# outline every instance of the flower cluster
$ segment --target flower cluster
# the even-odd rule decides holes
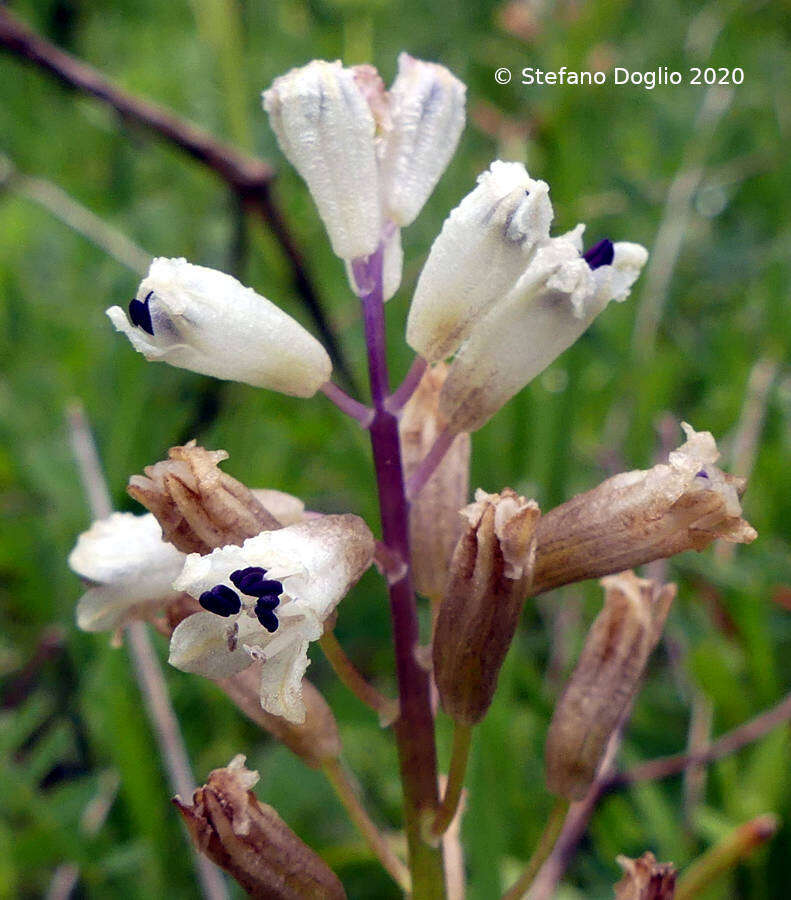
[[[281,150],[307,182],[332,246],[363,305],[373,401],[369,409],[331,384],[332,364],[323,346],[287,313],[230,276],[180,259],[156,258],[126,311],[114,305],[107,315],[146,358],[302,398],[323,392],[370,431],[383,524],[381,545],[359,516],[306,512],[302,501],[278,491],[253,491],[217,467],[228,455],[188,443],[130,480],[129,491],[150,513],[115,513],[80,536],[68,562],[91,585],[78,604],[78,624],[87,631],[118,630],[134,618],[154,620],[170,639],[170,664],[216,681],[243,711],[317,768],[337,762],[341,739],[328,705],[304,679],[310,642],[318,640],[343,680],[389,724],[398,717],[397,738],[404,778],[413,877],[429,878],[423,839],[434,846],[450,826],[459,803],[470,730],[486,715],[526,600],[559,585],[604,576],[605,601],[554,715],[547,742],[547,785],[562,797],[579,800],[589,788],[611,734],[626,714],[675,596],[675,587],[638,578],[627,569],[689,549],[702,549],[718,537],[747,544],[757,534],[741,516],[743,482],[718,470],[714,437],[684,425],[688,441],[652,470],[622,473],[546,512],[510,488],[469,498],[470,435],[580,337],[609,302],[625,300],[648,257],[641,245],[603,239],[584,250],[582,224],[559,237],[549,234],[554,214],[546,182],[532,178],[521,162],[494,161],[444,222],[419,277],[408,315],[405,338],[418,357],[400,389],[389,394],[382,304],[398,290],[402,275],[401,230],[415,220],[450,161],[464,125],[465,87],[444,67],[400,54],[398,75],[388,91],[374,68],[316,60],[277,79],[262,97]],[[179,808],[199,845],[259,896],[343,896],[336,878],[249,790],[256,779],[238,758]],[[331,633],[337,605],[376,557],[390,592],[400,701],[387,700],[356,671]],[[431,688],[457,728],[446,796],[438,803]],[[419,649],[415,589],[432,601],[432,647]],[[387,869],[407,892],[411,878],[383,841],[370,841]],[[629,869],[625,882],[672,876],[665,866],[657,874],[644,858]]]

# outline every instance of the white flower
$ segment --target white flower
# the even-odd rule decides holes
[[[452,364],[440,397],[440,410],[447,418],[452,432],[473,431],[480,427],[503,405],[580,337],[611,299],[624,300],[647,259],[647,251],[638,244],[601,241],[581,257],[577,244],[582,231],[578,228],[568,236],[552,239],[537,252],[534,260],[511,292],[476,323],[467,342],[462,346]]]
[[[246,540],[242,546],[225,546],[205,556],[190,554],[173,586],[194,596],[207,611],[193,614],[179,624],[172,635],[169,662],[179,669],[217,679],[228,677],[248,667],[255,660],[261,660],[261,705],[266,711],[297,723],[304,721],[305,709],[301,695],[301,681],[308,664],[308,643],[322,636],[325,621],[354,582],[370,565],[373,555],[373,537],[362,520],[352,515],[330,515],[308,520]]]
[[[226,380],[238,381],[300,397],[311,397],[331,376],[331,362],[322,345],[292,318],[268,300],[243,285],[230,275],[178,259],[155,258],[129,307],[128,315],[118,305],[106,311],[117,330],[125,333],[135,348],[150,360],[165,361],[172,365]]]
[[[314,61],[277,79],[263,95],[264,106],[283,153],[305,179],[329,235],[334,252],[344,261],[351,288],[362,297],[371,287],[357,282],[351,263],[368,258],[383,243],[383,299],[388,300],[400,286],[402,267],[400,228],[412,223],[422,208],[455,151],[464,124],[465,86],[442,66],[417,60],[404,53],[399,56],[399,73],[388,93],[374,66],[343,68],[340,62]]]
[[[345,69],[339,61],[331,62],[315,60],[305,66],[292,70],[277,79],[263,95],[264,106],[282,151],[307,183],[329,235],[334,253],[345,260],[368,256],[374,252],[379,243],[382,220],[379,179],[375,142],[375,121],[364,92],[357,83],[354,69]]]
[[[183,567],[185,555],[163,540],[160,525],[152,514],[139,516],[129,513],[114,513],[108,518],[94,522],[89,530],[80,535],[68,561],[73,571],[94,585],[81,598],[77,607],[77,624],[84,631],[115,630],[147,608],[159,607],[176,596],[172,583]]]
[[[513,287],[538,248],[547,241],[553,214],[546,182],[531,179],[522,163],[494,161],[489,170],[478,177],[476,188],[450,213],[433,245],[418,282],[407,322],[407,340],[411,347],[430,362],[448,357],[468,338],[478,320]]]
[[[380,147],[381,170],[386,215],[402,228],[414,221],[452,158],[465,123],[465,85],[443,66],[415,59],[405,52],[398,56],[399,72],[388,94],[389,108],[389,126]]]

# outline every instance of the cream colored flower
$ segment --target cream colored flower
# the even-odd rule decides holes
[[[107,518],[94,522],[90,529],[80,535],[68,561],[71,569],[92,585],[82,597],[77,606],[77,624],[82,630],[95,632],[115,629],[150,610],[158,609],[177,595],[171,584],[183,567],[185,555],[163,540],[160,526],[152,514],[114,513]]]
[[[325,621],[349,589],[371,563],[373,556],[373,536],[360,518],[350,515],[319,517],[250,538],[240,547],[232,545],[219,548],[207,555],[190,554],[173,586],[197,598],[206,611],[192,615],[178,625],[171,638],[169,663],[180,669],[216,679],[226,678],[247,668],[254,660],[261,660],[261,706],[268,712],[299,724],[305,720],[305,709],[301,694],[301,681],[309,662],[307,656],[308,643],[322,636]]]
[[[278,307],[229,275],[179,259],[155,258],[127,312],[116,306],[106,311],[117,330],[126,334],[135,349],[152,361],[164,361],[178,367],[226,380],[238,381],[300,397],[310,397],[330,378],[332,367],[329,357],[321,344],[298,323]]]

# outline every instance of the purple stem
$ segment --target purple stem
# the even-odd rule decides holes
[[[405,493],[397,417],[385,407],[389,392],[382,290],[382,245],[372,256],[353,263],[356,283],[370,285],[370,292],[361,297],[372,395],[375,412],[370,431],[381,513],[383,543],[392,554],[404,561],[404,575],[388,584],[394,639],[400,711],[395,727],[404,797],[406,826],[414,900],[444,896],[444,878],[441,850],[424,843],[420,833],[421,811],[435,809],[438,803],[436,750],[428,673],[418,664],[415,655],[419,634],[416,602],[411,580],[407,501]]]
[[[328,381],[319,389],[336,407],[359,423],[362,427],[367,429],[372,423],[375,412],[372,408],[356,400],[335,384]]]
[[[406,492],[408,499],[414,499],[432,476],[457,436],[446,428],[437,437],[431,448],[415,470],[407,483]]]
[[[390,412],[397,413],[406,405],[420,382],[428,366],[427,361],[417,354],[407,374],[401,384],[388,399],[386,403],[386,407]]]

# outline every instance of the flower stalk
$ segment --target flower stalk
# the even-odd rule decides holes
[[[539,842],[524,872],[511,888],[502,896],[501,900],[520,900],[528,891],[541,867],[550,854],[562,830],[570,804],[566,798],[559,798],[551,811],[546,825]]]
[[[421,815],[438,805],[437,764],[428,672],[420,666],[415,656],[419,635],[417,612],[409,565],[408,503],[405,495],[397,417],[385,408],[389,391],[383,308],[382,247],[370,257],[353,263],[356,282],[372,286],[362,298],[362,304],[372,401],[376,412],[370,431],[381,515],[383,543],[388,550],[404,562],[404,575],[388,585],[393,628],[400,710],[395,729],[404,797],[404,811],[414,900],[431,900],[444,897],[444,876],[441,847],[430,847],[420,836]]]
[[[454,725],[453,740],[448,778],[441,804],[438,809],[430,830],[431,837],[440,838],[449,828],[457,812],[462,793],[471,746],[472,732],[472,726],[457,721]]]

